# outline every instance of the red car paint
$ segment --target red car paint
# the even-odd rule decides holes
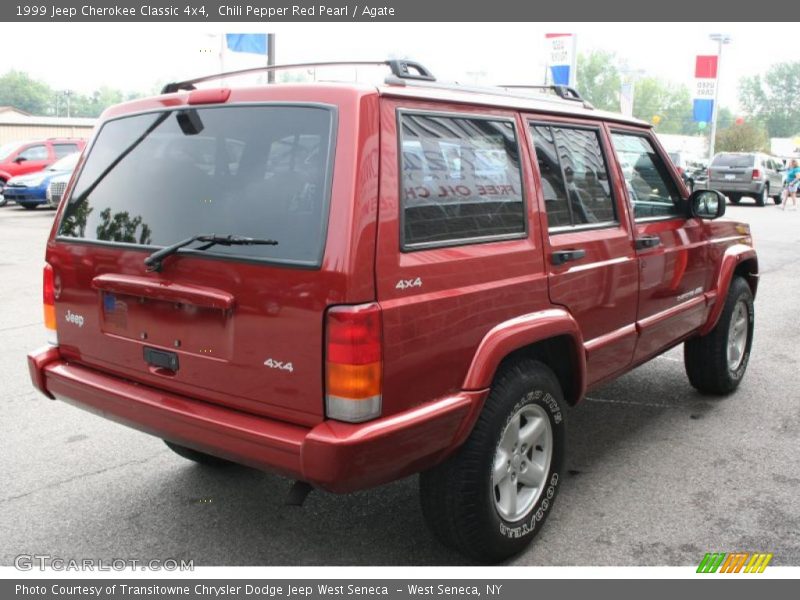
[[[567,401],[574,405],[591,389],[714,325],[734,271],[748,275],[754,293],[758,267],[747,227],[736,223],[677,217],[636,223],[630,212],[621,167],[611,143],[611,131],[629,131],[646,136],[670,165],[649,126],[565,102],[538,102],[521,98],[418,87],[313,84],[167,94],[112,107],[103,120],[154,109],[212,103],[323,103],[337,108],[337,131],[327,235],[320,268],[298,269],[190,254],[172,258],[163,272],[147,272],[142,260],[153,248],[77,242],[55,237],[67,201],[61,204],[45,255],[57,278],[55,303],[59,345],[29,355],[32,382],[43,393],[185,446],[344,492],[384,483],[437,464],[461,445],[477,418],[499,364],[513,352],[544,340],[557,340],[566,347]],[[528,232],[521,238],[401,252],[398,110],[402,109],[509,118],[517,127]],[[531,120],[596,127],[607,162],[620,220],[615,227],[549,234],[540,174],[528,125]],[[344,423],[325,417],[325,317],[328,307],[378,302],[382,321],[381,415],[364,423]],[[143,346],[167,349],[180,357],[180,371],[159,369],[142,361]],[[102,309],[102,292],[116,293],[126,301],[126,322],[109,320]],[[584,258],[554,266],[552,254],[577,247],[586,250]],[[292,362],[293,373],[263,367],[267,358]],[[656,235],[660,245],[637,250],[636,239]],[[673,166],[670,173],[684,196],[688,194]],[[82,316],[81,327],[65,320],[69,314]]]
[[[74,152],[83,150],[86,144],[86,140],[74,138],[51,138],[46,140],[36,141],[20,142],[17,148],[6,156],[0,159],[0,181],[5,182],[12,177],[43,170],[60,158]],[[35,156],[30,159],[24,158],[34,150]]]

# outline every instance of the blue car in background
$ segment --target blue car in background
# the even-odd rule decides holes
[[[27,209],[34,209],[40,205],[48,204],[47,197],[47,191],[50,180],[54,177],[62,175],[70,175],[77,164],[80,153],[76,152],[68,155],[57,161],[42,171],[14,177],[8,180],[3,191],[4,200],[3,204],[13,201]]]

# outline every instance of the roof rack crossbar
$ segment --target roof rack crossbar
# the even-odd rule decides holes
[[[189,91],[195,89],[195,84],[225,78],[264,72],[270,72],[296,69],[339,66],[388,66],[394,76],[401,79],[406,79],[426,81],[437,81],[432,73],[418,62],[407,60],[394,59],[382,61],[338,61],[276,65],[263,66],[214,74],[177,82],[167,83],[161,90],[162,94],[172,93],[183,90]]]
[[[508,89],[519,89],[523,90],[527,89],[534,90],[551,91],[561,98],[567,100],[571,100],[583,102],[584,100],[576,89],[572,87],[563,85],[502,85],[497,87]]]

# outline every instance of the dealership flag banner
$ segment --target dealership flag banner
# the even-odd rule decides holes
[[[549,33],[545,35],[547,55],[547,62],[551,75],[553,84],[558,85],[574,85],[576,65],[575,64],[576,55],[575,50],[576,38],[575,34],[561,33]]]
[[[693,106],[693,115],[694,121],[707,123],[711,121],[714,109],[714,99],[717,82],[718,56],[714,55],[700,55],[696,57],[695,80],[695,92]]]
[[[262,34],[254,33],[250,34],[234,33],[227,33],[225,36],[227,49],[234,52],[238,52],[265,55],[267,54],[267,34]]]

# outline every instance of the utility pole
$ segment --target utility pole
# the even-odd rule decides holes
[[[712,112],[711,135],[709,145],[709,163],[713,159],[715,152],[715,141],[717,126],[717,118],[719,110],[719,92],[721,77],[722,53],[723,45],[730,43],[732,38],[729,34],[722,34],[716,33],[709,36],[711,40],[718,42],[717,66],[716,81],[714,91],[714,100]]]
[[[273,66],[276,64],[275,59],[275,34],[270,32],[267,36],[267,66]],[[275,83],[275,70],[268,70],[267,80],[269,84]]]

